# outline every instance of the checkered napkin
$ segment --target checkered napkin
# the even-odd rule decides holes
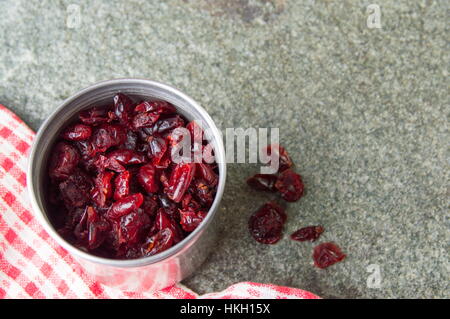
[[[74,267],[75,262],[72,257],[51,238],[37,222],[30,208],[26,187],[26,168],[28,151],[35,134],[24,122],[8,109],[0,104],[0,299],[5,298],[184,298],[188,299],[201,298],[297,298],[311,299],[318,297],[311,293],[299,289],[256,283],[244,282],[233,285],[221,292],[207,294],[200,296],[180,284],[156,292],[148,293],[137,293],[123,291],[101,285],[90,278],[78,267]]]

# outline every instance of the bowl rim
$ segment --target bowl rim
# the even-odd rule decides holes
[[[226,164],[225,151],[221,133],[218,129],[213,120],[204,108],[191,98],[173,86],[159,82],[142,78],[118,78],[114,79],[97,82],[80,90],[62,102],[58,106],[47,118],[40,127],[33,141],[30,153],[28,157],[27,180],[27,188],[33,212],[47,233],[61,246],[69,252],[85,260],[98,264],[106,265],[114,267],[125,268],[144,266],[157,263],[174,257],[192,245],[213,220],[218,210],[219,205],[223,195],[226,179]],[[167,250],[152,256],[134,259],[113,259],[101,257],[90,254],[75,247],[58,234],[46,217],[46,213],[41,208],[36,198],[35,185],[33,185],[33,174],[37,174],[34,164],[34,160],[39,152],[37,146],[48,128],[62,111],[75,100],[94,90],[113,85],[129,84],[138,83],[147,86],[164,90],[176,95],[199,112],[203,120],[207,122],[217,147],[215,151],[216,158],[220,159],[218,163],[220,172],[218,185],[216,195],[213,203],[210,208],[206,217],[198,227],[181,241]]]

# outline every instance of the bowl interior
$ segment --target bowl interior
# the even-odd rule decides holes
[[[176,252],[175,248],[179,248],[189,242],[189,238],[196,236],[211,220],[221,199],[224,187],[226,173],[224,148],[220,133],[206,111],[190,98],[179,91],[167,85],[147,80],[124,79],[101,82],[81,91],[65,101],[46,121],[41,127],[36,137],[31,153],[28,177],[30,196],[34,210],[41,213],[41,220],[49,232],[53,233],[59,243],[67,249],[74,250],[84,258],[93,259],[97,262],[113,261],[115,263],[127,265],[135,261],[147,260],[146,264],[160,260]],[[179,113],[189,120],[202,120],[203,128],[207,132],[206,137],[213,146],[219,170],[219,182],[216,196],[208,214],[202,224],[181,242],[167,250],[154,256],[139,259],[125,260],[116,260],[99,257],[85,253],[72,246],[57,234],[49,217],[46,201],[46,184],[47,167],[50,151],[60,131],[76,118],[81,110],[95,106],[111,105],[113,96],[119,92],[130,95],[135,101],[144,100],[165,100],[174,105]]]

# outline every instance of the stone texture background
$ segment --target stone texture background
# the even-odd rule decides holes
[[[449,95],[448,76],[449,58],[448,1],[377,1],[381,8],[381,29],[370,29],[366,26],[368,1],[219,0],[151,1],[46,1],[0,0],[0,102],[14,110],[35,129],[60,102],[78,90],[97,81],[120,77],[142,77],[170,83],[190,95],[206,108],[220,127],[279,127],[282,141],[294,159],[307,187],[307,195],[298,202],[289,206],[285,238],[275,246],[261,245],[250,238],[247,229],[247,217],[268,198],[247,188],[244,178],[258,171],[257,165],[229,164],[228,182],[220,213],[222,225],[220,242],[205,264],[184,284],[201,293],[222,289],[238,281],[265,282],[304,288],[324,297],[402,297],[449,297],[449,153],[448,145]],[[324,270],[313,267],[311,256],[313,244],[293,242],[286,237],[298,227],[320,223],[327,229],[319,242],[335,240],[348,255],[346,261]],[[378,290],[367,286],[369,264],[378,264],[381,270],[381,286]],[[71,4],[79,5],[81,21],[77,27],[71,28],[74,17]]]

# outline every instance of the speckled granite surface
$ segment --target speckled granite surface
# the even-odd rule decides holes
[[[282,143],[287,147],[306,183],[307,195],[289,208],[285,239],[275,246],[263,246],[251,239],[246,228],[248,215],[268,198],[247,188],[243,179],[258,170],[255,165],[230,164],[227,186],[220,213],[222,224],[221,240],[205,264],[184,284],[201,293],[221,289],[238,281],[267,282],[306,289],[325,297],[449,297],[449,159],[448,141],[449,97],[448,74],[449,58],[448,1],[377,1],[381,8],[381,29],[370,29],[366,26],[368,1],[295,1],[291,0],[145,1],[48,1],[0,0],[0,102],[12,108],[35,129],[61,101],[76,91],[97,81],[119,77],[143,77],[170,83],[190,95],[207,109],[220,127],[279,127]],[[349,256],[344,262],[324,270],[312,267],[311,251],[314,244],[291,242],[286,236],[299,226],[321,223],[327,229],[320,241],[335,240]],[[372,264],[379,265],[381,273],[381,286],[373,288],[367,267]],[[76,11],[78,2],[81,20],[77,26]]]

